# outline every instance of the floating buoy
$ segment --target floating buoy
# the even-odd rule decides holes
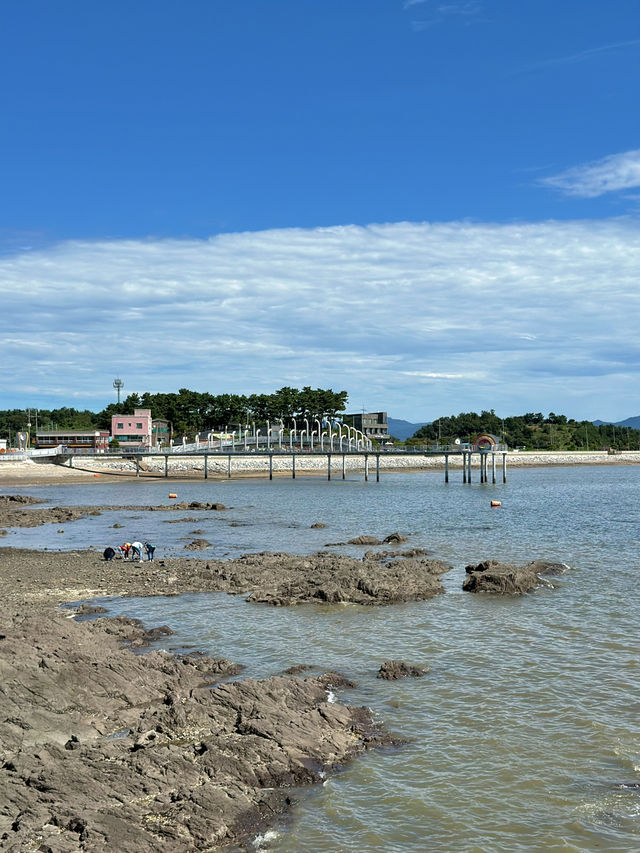
[[[501,501],[492,500],[490,503],[491,507],[501,507]]]
[[[169,493],[168,497],[172,499],[173,499],[177,498],[177,494],[173,493]]]
[[[102,475],[99,473],[94,473],[94,477],[99,477]]]

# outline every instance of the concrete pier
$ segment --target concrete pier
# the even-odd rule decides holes
[[[451,482],[452,460],[461,459],[462,483],[472,484],[472,467],[478,468],[480,483],[489,483],[489,455],[491,459],[491,483],[497,484],[497,470],[496,455],[502,454],[502,482],[507,483],[507,451],[503,449],[470,449],[451,446],[409,453],[401,451],[356,450],[338,451],[335,446],[331,449],[299,450],[286,448],[280,450],[275,447],[266,453],[232,448],[226,449],[210,448],[179,453],[164,451],[143,450],[137,451],[125,450],[120,453],[98,454],[85,453],[77,454],[71,452],[57,455],[73,467],[75,456],[106,458],[126,458],[133,461],[135,468],[135,476],[140,478],[141,462],[144,458],[160,458],[164,460],[163,475],[165,479],[169,479],[169,459],[180,461],[197,458],[203,458],[204,480],[209,479],[211,461],[226,459],[227,479],[232,478],[232,460],[246,458],[256,461],[263,460],[268,464],[268,476],[271,481],[274,475],[274,457],[280,460],[291,460],[291,478],[296,480],[297,472],[296,460],[300,457],[307,460],[310,456],[326,458],[327,479],[331,481],[333,462],[336,456],[341,458],[342,480],[346,479],[348,457],[361,460],[365,483],[370,479],[371,456],[375,458],[375,480],[380,483],[382,460],[392,460],[394,455],[405,457],[410,455],[441,458],[443,462],[445,483]],[[477,466],[474,458],[477,454]],[[283,470],[281,464],[277,470]]]

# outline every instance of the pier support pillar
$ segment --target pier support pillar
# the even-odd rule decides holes
[[[346,478],[346,457],[344,453],[342,455],[342,479],[345,480]]]
[[[506,458],[507,454],[503,453],[502,465],[503,479],[503,483],[507,483],[507,473],[506,475],[507,467],[507,463]]]
[[[376,482],[380,481],[380,453],[376,454]]]
[[[445,483],[449,483],[449,455],[445,453]]]
[[[168,478],[168,454],[165,454],[165,475],[164,473],[165,479]]]
[[[468,468],[468,477],[467,479],[469,484],[471,484],[471,475],[472,457],[472,453],[468,452],[467,456]]]
[[[327,456],[328,463],[327,472],[327,477],[330,482],[331,478],[331,453],[328,453]]]
[[[137,456],[135,459],[136,473],[136,477],[139,477],[139,460]]]
[[[492,452],[492,483],[496,485],[496,465],[495,452]]]
[[[293,454],[292,455],[292,479],[296,479],[296,457],[295,453]]]
[[[269,480],[273,480],[273,456],[271,452],[269,455]]]
[[[368,454],[365,454],[365,482],[368,482],[369,476],[369,458]]]
[[[463,479],[463,484],[466,484],[467,480],[467,462],[466,457],[467,455],[465,451],[463,451],[462,454]]]
[[[228,479],[231,479],[231,455],[228,455]]]
[[[208,478],[208,454],[205,453],[204,458],[204,479],[207,480]]]

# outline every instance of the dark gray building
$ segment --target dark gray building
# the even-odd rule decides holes
[[[363,433],[368,438],[385,441],[391,438],[388,431],[387,412],[374,412],[372,413],[362,413],[346,414],[343,418],[344,422],[351,425]]]

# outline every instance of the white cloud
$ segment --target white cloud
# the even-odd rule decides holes
[[[640,45],[640,39],[634,39],[625,41],[602,45],[560,57],[557,57],[539,61],[531,64],[522,69],[522,71],[528,71],[555,65],[580,63],[596,57],[602,54]]]
[[[462,0],[458,2],[443,3],[429,7],[430,15],[429,19],[416,20],[412,21],[412,28],[416,31],[422,31],[427,29],[434,25],[439,24],[450,18],[458,18],[468,24],[471,18],[475,18],[482,13],[483,9],[482,4],[476,0]],[[425,2],[422,0],[408,0],[404,7],[405,9],[417,3]]]
[[[393,416],[419,420],[470,409],[493,408],[505,414],[536,410],[616,419],[639,413],[640,357],[636,328],[640,305],[636,274],[640,263],[640,225],[634,220],[503,225],[460,223],[404,223],[219,235],[208,240],[76,241],[0,259],[2,310],[0,317],[3,408],[15,405],[47,406],[67,403],[99,409],[113,400],[112,378],[122,376],[126,391],[176,391],[180,386],[219,393],[269,392],[285,385],[347,389],[353,405],[386,410]]]
[[[569,195],[587,198],[593,198],[612,192],[640,187],[640,148],[623,153],[611,155],[594,162],[571,168],[556,175],[540,180],[542,184],[556,188]]]

